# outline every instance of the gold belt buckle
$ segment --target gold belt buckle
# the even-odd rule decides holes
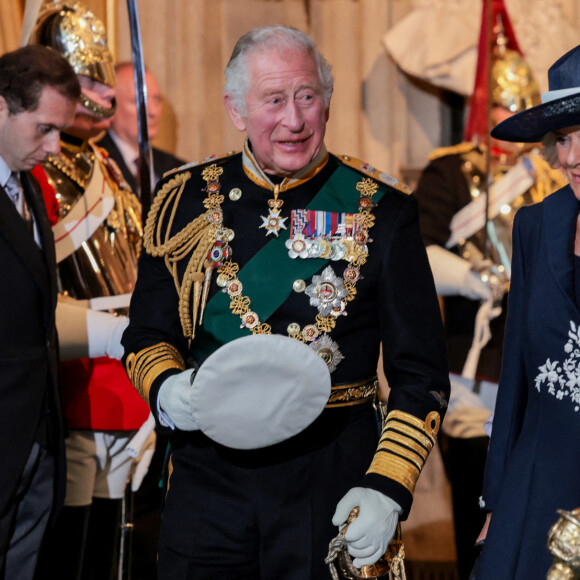
[[[356,405],[361,404],[374,399],[378,391],[378,379],[375,375],[374,377],[353,383],[332,386],[331,393],[326,408],[332,408]]]

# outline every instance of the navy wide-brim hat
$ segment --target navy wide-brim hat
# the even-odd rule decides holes
[[[491,136],[499,140],[515,142],[539,142],[548,132],[580,124],[580,45],[561,56],[551,67],[548,72],[549,91],[541,95],[542,103],[514,115],[495,126],[491,131]]]

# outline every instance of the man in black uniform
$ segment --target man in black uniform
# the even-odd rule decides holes
[[[416,482],[436,438],[449,392],[441,319],[426,254],[419,232],[416,200],[397,180],[357,160],[328,154],[323,142],[333,84],[330,67],[305,33],[279,26],[253,29],[238,41],[227,68],[223,100],[235,126],[248,135],[243,152],[186,166],[161,180],[147,221],[137,283],[132,299],[129,326],[123,337],[126,369],[134,385],[151,406],[159,424],[172,431],[171,473],[160,538],[159,578],[317,579],[331,576],[325,561],[330,541],[357,505],[361,511],[345,535],[355,567],[372,565],[383,555],[399,520],[407,518]],[[381,343],[384,369],[390,388],[385,424],[378,423],[372,403],[377,394],[376,373]]]

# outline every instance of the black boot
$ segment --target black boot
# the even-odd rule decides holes
[[[91,507],[87,538],[85,550],[82,574],[82,580],[114,580],[117,576],[119,561],[119,545],[121,526],[122,500],[93,498],[93,503]]]
[[[40,553],[34,580],[46,580],[54,578],[61,580],[83,580],[82,571],[82,565],[86,543],[90,512],[90,506],[70,507],[64,506],[53,527],[47,531]]]

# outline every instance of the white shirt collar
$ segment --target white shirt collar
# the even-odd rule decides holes
[[[139,151],[137,151],[129,144],[116,134],[113,130],[109,129],[109,134],[111,138],[120,151],[127,166],[133,172],[135,160],[139,157]]]
[[[12,171],[2,157],[0,155],[0,186],[5,187],[11,175]]]

